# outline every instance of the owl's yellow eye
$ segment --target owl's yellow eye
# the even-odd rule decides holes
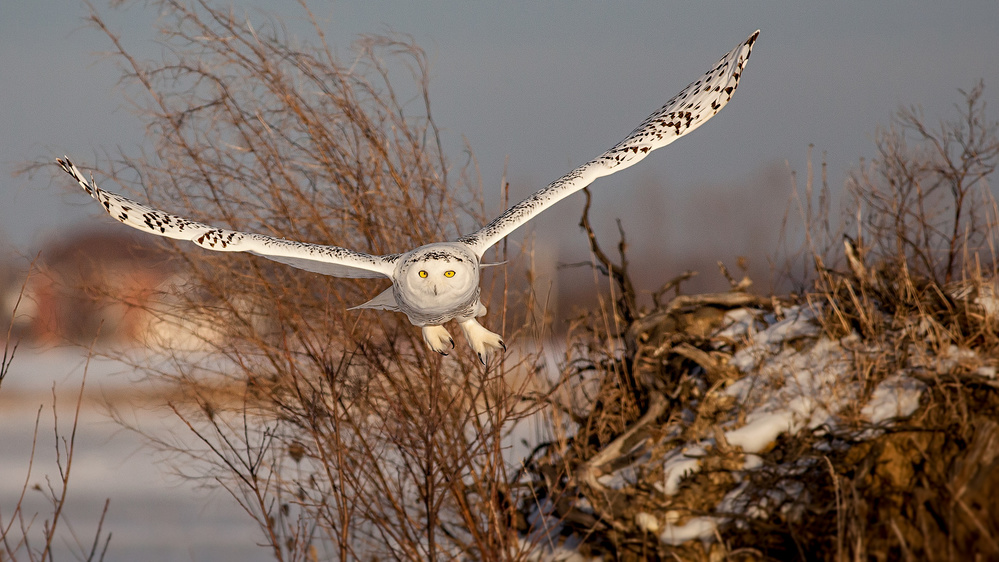
[[[445,277],[451,278],[452,277],[455,275],[455,271],[453,270],[449,270],[444,273]]]
[[[420,270],[419,272],[419,276],[422,278],[427,278],[428,276],[428,272],[424,270]]]

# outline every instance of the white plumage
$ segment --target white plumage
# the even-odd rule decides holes
[[[338,277],[367,278],[387,277],[393,281],[392,286],[371,300],[354,308],[371,308],[403,312],[413,324],[422,328],[424,339],[431,348],[444,355],[455,343],[442,325],[452,319],[457,321],[469,343],[484,364],[489,352],[505,347],[501,337],[481,326],[475,319],[487,313],[479,298],[480,261],[485,251],[538,214],[567,196],[587,186],[597,179],[634,165],[652,151],[668,144],[698,127],[716,114],[732,97],[759,33],[755,31],[749,38],[727,54],[699,80],[689,85],[644,121],[620,143],[513,206],[486,226],[455,241],[430,244],[400,254],[375,256],[335,246],[318,245],[213,227],[148,207],[125,197],[99,189],[91,176],[89,180],[68,158],[56,160],[114,218],[137,229],[168,238],[189,240],[209,250],[250,253],[309,271]]]

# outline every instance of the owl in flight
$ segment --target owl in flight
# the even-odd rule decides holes
[[[483,327],[476,319],[487,312],[480,300],[479,281],[482,255],[492,246],[543,211],[567,196],[587,186],[597,179],[633,165],[655,150],[694,130],[716,114],[728,103],[737,87],[758,35],[756,31],[723,58],[700,79],[689,85],[644,121],[620,143],[513,206],[487,225],[454,241],[428,244],[399,254],[371,255],[336,246],[318,245],[213,227],[145,206],[130,199],[99,189],[92,176],[88,179],[67,157],[56,162],[117,220],[142,231],[169,238],[189,240],[209,250],[229,252],[247,252],[298,268],[326,275],[351,278],[389,278],[393,285],[369,301],[354,308],[367,308],[403,312],[414,326],[421,327],[424,340],[435,351],[444,355],[454,347],[454,341],[443,325],[452,319],[457,321],[470,345],[484,364],[490,352],[506,348],[501,337]]]

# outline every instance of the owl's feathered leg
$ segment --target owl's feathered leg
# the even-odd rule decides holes
[[[485,365],[488,354],[499,349],[506,351],[506,347],[500,336],[488,330],[481,325],[473,318],[468,320],[459,322],[459,325],[462,329],[466,339],[477,354],[480,361]]]
[[[449,350],[454,348],[454,340],[443,326],[437,325],[422,326],[422,333],[425,341],[430,348],[442,355],[447,356]],[[448,346],[450,343],[450,349]]]

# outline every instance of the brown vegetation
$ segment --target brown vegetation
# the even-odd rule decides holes
[[[844,215],[856,218],[857,242],[847,236],[840,252],[833,241],[842,235],[831,230],[828,187],[813,193],[811,172],[800,209],[806,232],[802,254],[812,260],[811,288],[798,294],[764,300],[744,292],[749,282],[728,277],[733,291],[714,295],[677,296],[648,311],[637,309],[623,251],[617,266],[590,239],[601,269],[614,281],[609,300],[584,320],[574,340],[579,349],[564,375],[569,386],[598,388],[592,399],[578,403],[553,394],[552,405],[575,430],[573,436],[543,444],[528,466],[535,497],[550,499],[549,521],[564,538],[581,537],[581,552],[626,560],[652,559],[959,560],[994,558],[998,554],[999,512],[987,500],[996,484],[999,349],[995,247],[999,239],[999,217],[987,180],[999,159],[997,125],[985,118],[980,86],[966,92],[960,119],[931,131],[914,110],[902,110],[896,126],[879,136],[879,158],[859,169],[851,186],[853,200]],[[799,356],[819,373],[842,368],[825,395],[808,386],[818,373],[802,374],[806,398],[828,401],[829,421],[783,433],[759,450],[749,451],[727,442],[753,413],[753,404],[735,401],[727,389],[752,379],[772,401]],[[820,312],[814,330],[781,341],[772,349],[724,335],[733,320],[724,313],[739,307],[769,325],[802,308]],[[870,405],[879,389],[902,388],[919,389],[920,403],[913,416],[872,423]],[[664,490],[664,459],[680,459],[689,450],[695,471],[681,478],[678,490]],[[670,544],[667,528],[690,530],[699,523],[707,526],[709,543],[693,540]],[[743,350],[764,353],[750,370],[730,364]],[[763,369],[769,360],[783,358],[785,366]],[[910,149],[903,138],[914,133],[918,142]],[[676,290],[683,276],[666,286]]]
[[[45,475],[45,487],[38,484],[30,486],[36,449],[48,440],[40,440],[38,431],[43,409],[40,404],[35,420],[31,454],[19,495],[14,505],[0,512],[0,560],[15,562],[19,560],[40,561],[52,560],[56,549],[62,546],[80,560],[103,560],[112,536],[102,528],[111,499],[106,500],[102,512],[95,517],[96,527],[92,538],[78,534],[73,529],[64,512],[70,486],[80,410],[83,404],[86,381],[85,368],[71,422],[67,431],[65,424],[60,428],[55,387],[52,392],[53,441],[58,475]],[[0,391],[19,347],[12,335],[13,319],[6,333],[6,340],[0,365]],[[41,493],[50,508],[44,513],[32,512],[26,506],[26,497],[34,493]],[[11,313],[12,318],[16,317],[24,292],[23,286]]]
[[[385,287],[307,274],[251,257],[211,255],[166,243],[187,278],[171,308],[152,310],[161,321],[180,325],[191,317],[214,328],[211,336],[191,330],[218,360],[211,364],[168,343],[172,363],[148,374],[170,385],[169,405],[191,432],[174,441],[150,435],[151,443],[170,452],[180,473],[226,488],[256,522],[275,559],[528,559],[565,545],[584,554],[616,559],[962,559],[999,556],[999,514],[987,501],[996,485],[997,418],[996,253],[998,213],[986,183],[999,157],[996,125],[985,120],[979,87],[967,92],[960,120],[932,131],[917,112],[907,110],[879,139],[879,157],[856,172],[851,185],[851,235],[840,254],[842,232],[832,226],[827,185],[814,194],[810,173],[800,208],[806,243],[786,263],[809,262],[798,294],[770,298],[748,293],[752,281],[720,268],[731,289],[717,294],[681,295],[686,273],[653,290],[649,307],[630,277],[623,228],[616,258],[604,251],[583,216],[594,258],[594,285],[605,287],[598,306],[573,321],[553,380],[541,378],[540,353],[509,354],[484,369],[461,347],[446,360],[429,351],[402,315],[345,312]],[[485,218],[477,188],[446,162],[431,115],[424,54],[406,38],[367,37],[348,66],[333,56],[316,24],[314,45],[292,46],[279,24],[251,27],[209,4],[160,0],[162,31],[172,48],[169,61],[139,62],[94,13],[92,22],[109,36],[146,120],[153,146],[143,156],[123,155],[105,177],[160,207],[234,228],[385,253],[451,237]],[[822,397],[829,421],[782,432],[756,448],[730,441],[748,422],[749,400],[728,391],[749,381],[776,395],[790,385],[780,369],[749,368],[734,360],[741,351],[762,349],[756,368],[773,356],[833,364],[821,347],[834,348],[842,375]],[[493,327],[524,349],[546,346],[548,331],[535,295],[510,288],[526,260],[501,250],[509,265],[486,279]],[[891,381],[918,384],[919,409],[874,423],[864,406]],[[808,329],[780,340],[770,349],[753,338],[793,312],[806,316]],[[694,522],[709,525],[711,540],[671,541],[665,530]],[[511,458],[512,442],[528,421],[542,426],[526,458]],[[698,470],[671,478],[664,464],[688,454]],[[736,313],[747,319],[743,332],[730,332]]]
[[[213,367],[175,348],[169,368],[151,375],[174,385],[171,406],[195,438],[155,444],[174,452],[180,472],[224,486],[257,522],[275,559],[356,558],[510,558],[524,551],[514,527],[513,474],[504,456],[509,428],[533,410],[518,398],[530,378],[506,376],[517,369],[530,369],[530,358],[511,358],[484,371],[461,346],[446,360],[425,348],[418,332],[400,315],[345,312],[385,288],[370,281],[333,280],[246,256],[208,255],[169,245],[188,278],[175,308],[159,313],[166,323],[197,316],[220,333],[201,342],[224,361]],[[133,57],[95,14],[92,21],[110,36],[127,70],[126,87],[138,89],[155,143],[152,152],[140,158],[125,157],[108,175],[128,190],[136,177],[145,200],[199,220],[293,239],[330,243],[381,255],[454,236],[482,220],[482,204],[463,173],[456,175],[442,153],[429,106],[425,55],[406,38],[367,37],[356,43],[356,58],[342,64],[326,45],[316,24],[314,45],[294,46],[277,23],[254,28],[213,6],[157,2],[163,13],[163,32],[174,49],[172,60],[145,64]],[[511,338],[524,318],[495,312],[489,317]],[[493,309],[506,309],[503,272],[485,282],[497,284]]]

